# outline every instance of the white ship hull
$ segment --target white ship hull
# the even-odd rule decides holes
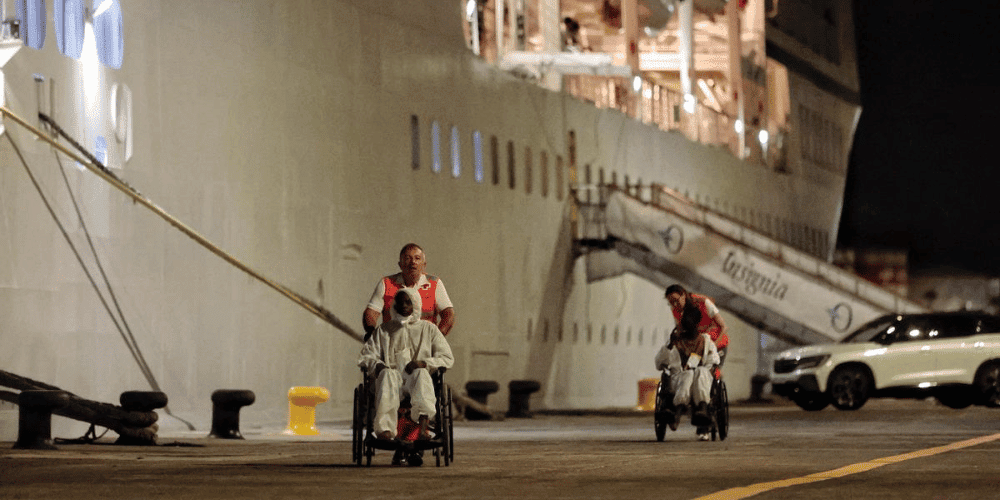
[[[6,107],[30,119],[46,111],[89,148],[104,136],[110,168],[156,203],[253,268],[312,299],[359,330],[362,310],[378,278],[395,271],[399,247],[412,240],[425,248],[429,272],[443,278],[457,310],[457,325],[449,336],[457,361],[447,380],[459,391],[467,380],[497,380],[501,385],[490,406],[505,409],[507,381],[526,378],[542,382],[532,408],[594,408],[635,406],[637,380],[656,375],[651,359],[673,324],[660,288],[631,275],[588,284],[582,259],[574,258],[569,187],[603,171],[606,180],[661,183],[726,212],[758,214],[823,231],[835,240],[845,176],[818,170],[788,174],[740,161],[727,152],[515,78],[474,56],[464,46],[457,8],[448,1],[123,1],[124,61],[118,70],[61,55],[52,29],[42,50],[23,47],[2,67]],[[169,398],[171,411],[207,431],[211,415],[210,393],[219,388],[253,389],[258,400],[242,412],[245,427],[284,421],[290,386],[324,386],[333,396],[317,409],[319,420],[349,419],[359,343],[226,263],[94,176],[62,159],[68,178],[143,356]],[[0,144],[0,368],[58,386],[87,398],[116,403],[120,392],[149,387],[6,138]],[[79,247],[86,244],[52,149],[6,121],[6,127]],[[729,317],[733,340],[727,368],[731,398],[746,397],[757,362],[758,331]],[[131,130],[117,130],[113,89],[131,92]],[[3,405],[0,440],[16,432],[16,407]],[[476,181],[473,132],[482,136],[484,180]],[[804,81],[793,89],[793,100],[819,99],[822,93]],[[433,122],[440,127],[441,172],[433,172]],[[452,128],[459,138],[460,171],[452,175]],[[845,104],[838,114],[852,131],[857,109]],[[491,139],[498,145],[498,183],[494,183]],[[507,143],[513,143],[515,175],[511,188]],[[533,173],[525,174],[526,147],[533,157]],[[414,118],[419,146],[414,168]],[[540,154],[548,156],[544,177]]]

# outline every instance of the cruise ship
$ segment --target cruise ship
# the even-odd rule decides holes
[[[488,405],[502,412],[510,380],[539,381],[531,409],[629,408],[637,405],[637,382],[657,375],[652,358],[674,325],[662,288],[673,281],[717,299],[733,338],[725,370],[731,400],[747,397],[772,345],[836,339],[868,316],[914,306],[830,266],[843,202],[848,154],[861,111],[851,2],[808,0],[0,0],[0,103],[4,109],[0,156],[0,370],[58,387],[87,399],[115,404],[124,390],[162,390],[170,400],[160,428],[210,428],[213,390],[252,389],[257,400],[241,412],[245,428],[279,425],[287,419],[289,387],[324,386],[332,396],[316,408],[319,421],[350,420],[363,309],[380,277],[397,272],[398,252],[409,241],[423,246],[430,273],[441,278],[454,304],[457,324],[448,336],[457,362],[445,378],[458,394],[469,380],[493,380],[501,386]],[[6,390],[0,409],[0,439],[13,440],[17,427],[16,391]],[[82,432],[87,423],[58,418],[56,434]]]

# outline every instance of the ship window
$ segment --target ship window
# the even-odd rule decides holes
[[[123,163],[129,161],[133,154],[133,141],[132,134],[133,128],[132,123],[133,119],[132,115],[133,111],[132,106],[132,93],[129,87],[124,84],[114,84],[111,91],[112,121],[116,141],[122,145],[123,149],[122,159]]]
[[[452,126],[451,131],[451,173],[454,178],[459,178],[461,170],[460,153],[460,139],[458,130],[456,126]]]
[[[556,161],[556,185],[557,199],[561,201],[564,195],[563,165],[563,159],[561,156],[557,156]]]
[[[103,0],[95,7],[94,26],[95,39],[100,62],[107,67],[118,69],[122,66],[124,47],[122,13],[118,0]]]
[[[500,183],[499,160],[499,144],[496,136],[491,136],[490,147],[491,147],[492,181],[493,185],[497,185]]]
[[[46,12],[44,0],[18,0],[17,5],[17,9],[18,19],[20,20],[22,37],[25,45],[35,49],[41,49],[44,45],[46,33]]]
[[[549,189],[549,178],[548,159],[547,152],[543,150],[540,154],[540,171],[541,193],[542,197],[547,197]]]
[[[410,126],[411,124],[411,165],[413,170],[419,169],[420,161],[420,149],[419,126],[419,121],[417,115],[411,115]]]
[[[530,194],[532,191],[532,171],[533,165],[531,149],[530,147],[525,147],[525,187],[526,193]]]
[[[482,145],[482,138],[481,134],[478,130],[474,130],[472,135],[474,152],[474,175],[476,183],[482,183],[484,179],[484,167]]]
[[[84,5],[83,0],[56,0],[54,7],[54,19],[57,44],[61,53],[76,60],[81,57],[85,33],[84,22]]]
[[[515,169],[516,165],[514,144],[513,141],[508,141],[507,146],[508,167],[509,183],[509,189],[516,189]]]
[[[106,139],[102,136],[98,136],[95,141],[94,156],[100,164],[106,167],[109,165],[107,161],[108,157],[107,151],[108,153],[107,143]]]
[[[438,174],[441,170],[441,152],[440,148],[441,144],[440,137],[440,126],[437,121],[433,121],[431,129],[432,143],[432,171]]]

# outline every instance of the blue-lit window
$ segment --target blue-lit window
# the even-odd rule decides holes
[[[54,19],[57,44],[61,53],[76,60],[81,57],[85,34],[84,19],[84,0],[56,0],[54,7]]]
[[[122,13],[118,0],[101,0],[95,1],[94,32],[99,60],[104,65],[111,68],[120,69],[122,64],[124,48]]]
[[[98,136],[95,141],[94,156],[100,164],[106,167],[108,166],[107,160],[108,156],[108,151],[107,142],[103,136]]]
[[[440,127],[437,121],[433,121],[431,129],[432,143],[432,171],[438,174],[441,170],[441,152]]]
[[[453,177],[458,178],[461,172],[460,149],[460,139],[458,130],[456,126],[452,126],[451,133],[451,172]]]
[[[474,171],[475,181],[478,183],[482,183],[484,179],[484,166],[483,162],[482,139],[481,133],[477,130],[475,130],[472,135],[474,152]]]
[[[46,33],[46,17],[45,0],[17,0],[17,13],[20,23],[21,37],[25,45],[35,49],[41,49],[44,45]]]

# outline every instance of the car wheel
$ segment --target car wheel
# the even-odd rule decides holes
[[[967,388],[963,387],[953,387],[941,390],[935,394],[935,398],[943,405],[953,409],[962,409],[966,408],[972,404],[973,398]]]
[[[872,384],[872,378],[865,369],[859,366],[850,365],[838,368],[830,375],[828,386],[829,395],[833,406],[841,410],[856,410],[862,407],[868,399]]]
[[[975,379],[975,387],[981,398],[982,404],[989,407],[1000,407],[1000,363],[993,362],[982,365],[977,372]]]
[[[808,411],[819,411],[825,409],[830,403],[830,399],[823,394],[814,394],[807,396],[799,396],[793,399],[793,402],[802,409]]]

